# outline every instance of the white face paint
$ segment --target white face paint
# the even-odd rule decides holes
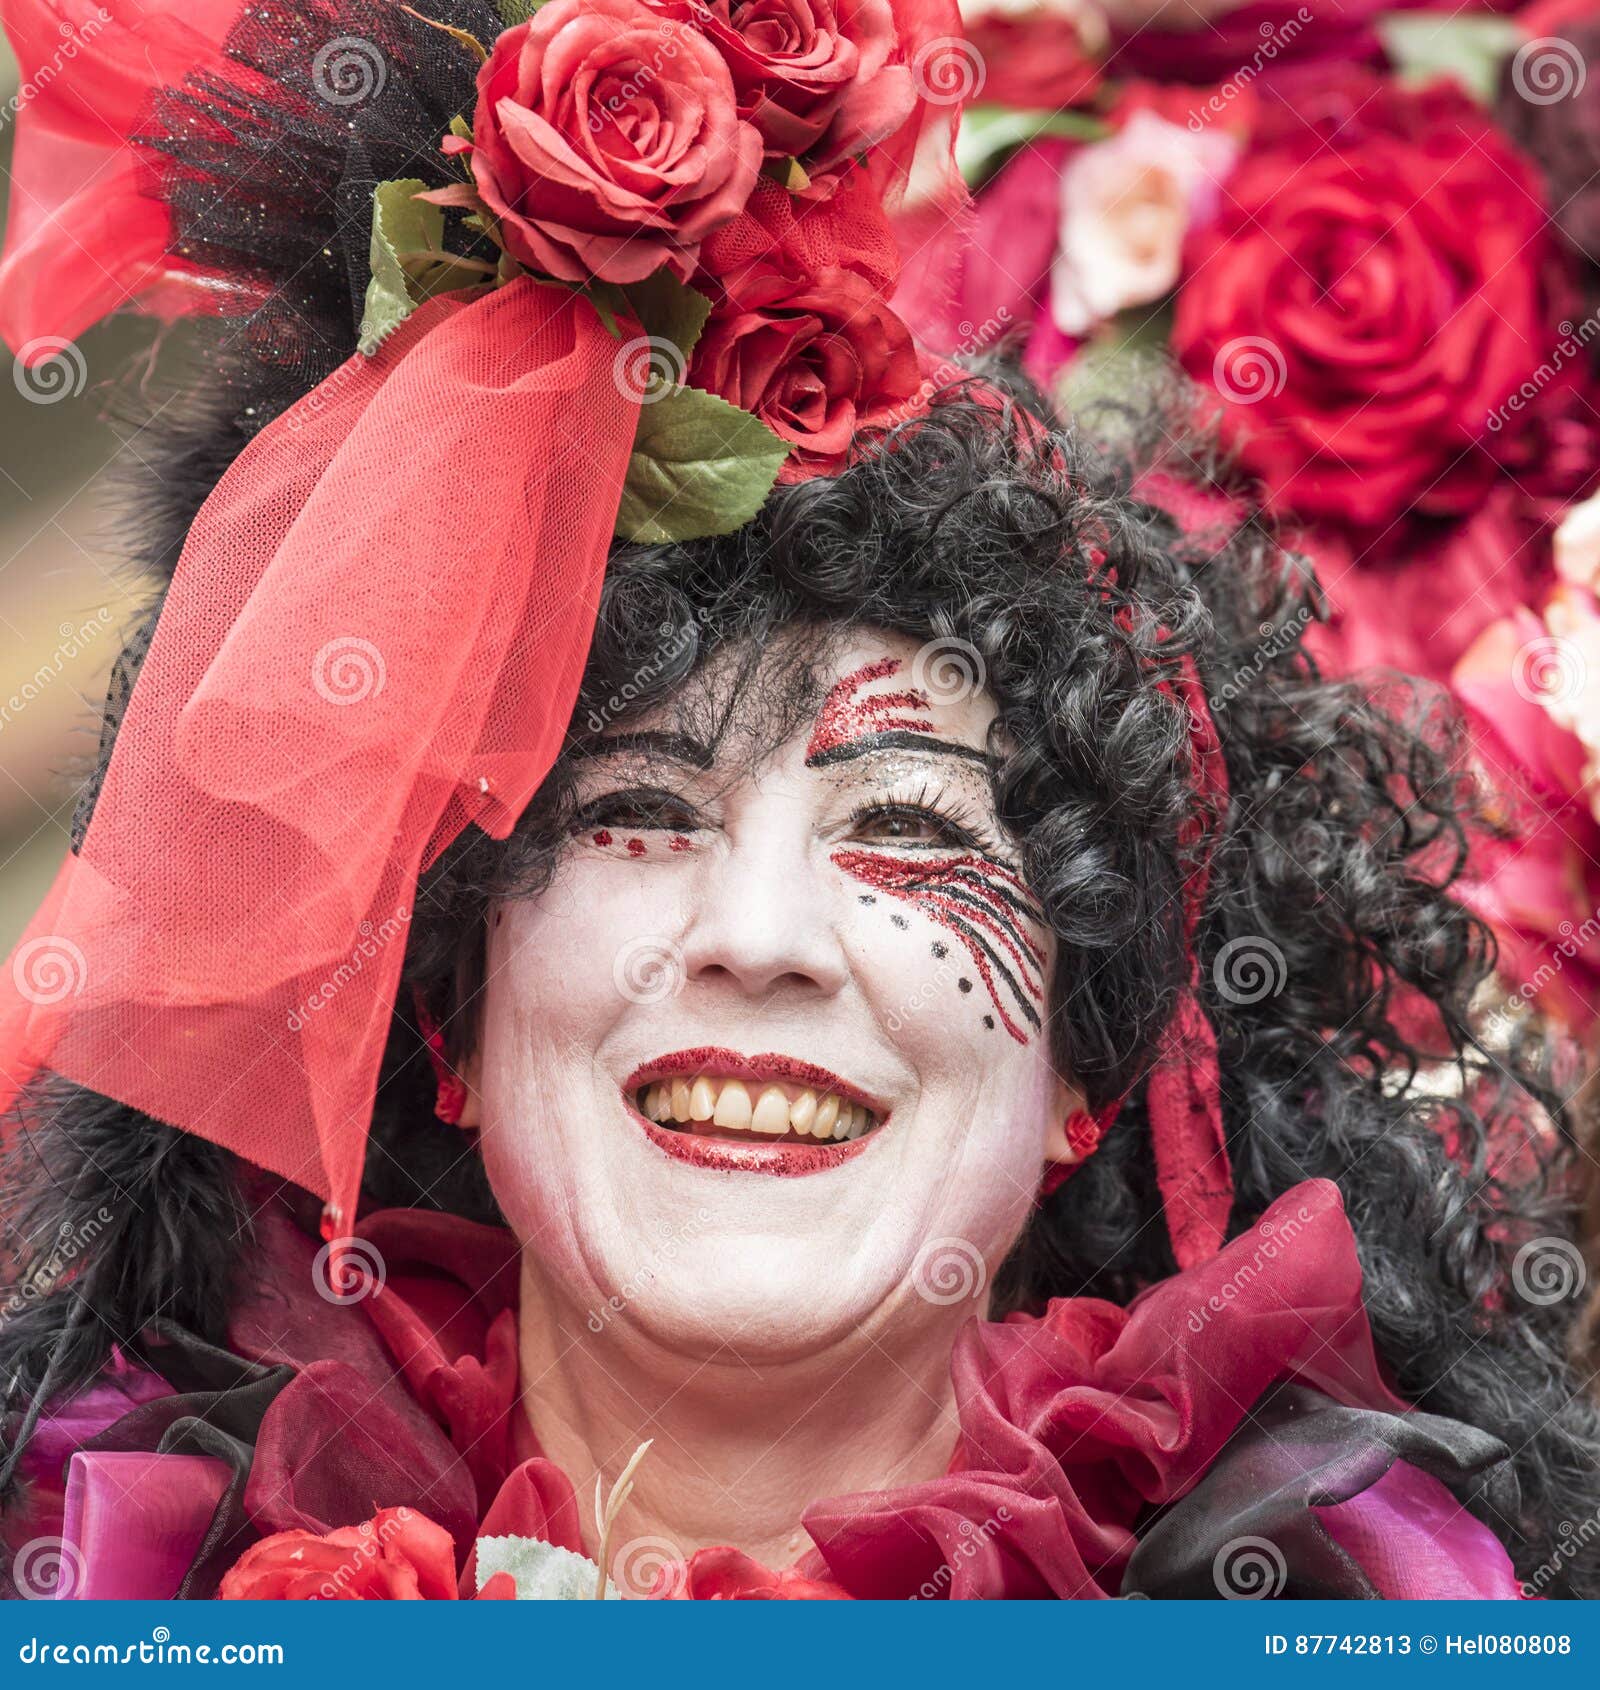
[[[1028,1217],[1046,1155],[1076,1097],[1053,1073],[1042,1024],[1053,948],[995,819],[984,748],[995,705],[980,691],[942,701],[917,686],[917,646],[900,637],[867,633],[841,649],[822,678],[829,693],[813,720],[755,767],[732,746],[694,753],[670,713],[628,721],[578,776],[581,820],[546,891],[501,905],[491,925],[476,1077],[485,1161],[499,1204],[524,1244],[531,1285],[573,1333],[623,1330],[685,1356],[772,1362],[815,1354],[863,1329],[891,1348],[923,1341],[984,1308],[983,1288]]]

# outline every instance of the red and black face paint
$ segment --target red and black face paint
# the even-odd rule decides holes
[[[900,856],[858,846],[833,851],[832,862],[877,893],[909,903],[950,934],[966,951],[989,996],[997,1019],[1013,1039],[1025,1044],[1042,1026],[1045,953],[1028,928],[1042,923],[1042,914],[1016,875],[993,859],[977,851]],[[941,956],[945,947],[935,945],[935,956]]]
[[[934,724],[926,715],[931,702],[926,692],[915,687],[862,696],[869,684],[899,672],[901,660],[885,655],[842,676],[829,691],[820,710],[804,758],[808,769],[828,766],[886,749],[925,749],[987,763],[985,752],[938,738]]]

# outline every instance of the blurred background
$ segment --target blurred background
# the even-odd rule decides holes
[[[9,949],[26,924],[66,849],[77,782],[94,751],[107,677],[135,599],[115,553],[114,483],[125,455],[137,452],[137,441],[124,438],[108,416],[107,381],[149,337],[148,328],[124,318],[83,334],[76,346],[81,362],[59,365],[48,381],[15,380],[9,358],[0,388],[0,944]],[[16,63],[0,39],[0,102],[8,115],[19,84]],[[0,167],[8,190],[15,125],[0,127]]]

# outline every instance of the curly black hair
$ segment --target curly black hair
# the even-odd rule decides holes
[[[1377,1347],[1407,1399],[1502,1438],[1521,1487],[1516,1511],[1472,1500],[1543,1594],[1600,1595],[1600,1551],[1563,1542],[1559,1523],[1600,1512],[1600,1412],[1566,1357],[1571,1306],[1520,1297],[1510,1267],[1521,1243],[1575,1235],[1574,1126],[1543,1041],[1487,1051],[1472,1033],[1471,1000],[1494,968],[1491,936],[1450,891],[1466,857],[1475,799],[1448,709],[1418,685],[1325,680],[1304,647],[1321,602],[1309,570],[1237,496],[1209,526],[1182,525],[1153,494],[1152,468],[1177,485],[1214,486],[1219,467],[1175,432],[1170,404],[1126,405],[1033,442],[958,388],[919,423],[839,476],[775,489],[759,519],[731,536],[686,545],[617,547],[566,750],[509,842],[469,830],[427,875],[416,899],[403,978],[431,1007],[458,1058],[472,1045],[486,921],[495,898],[536,894],[568,831],[570,778],[592,728],[669,699],[716,654],[755,656],[791,628],[814,658],[856,627],[962,644],[997,704],[995,802],[1058,944],[1048,1021],[1054,1059],[1098,1102],[1129,1095],[1099,1152],[1032,1219],[995,1287],[1002,1308],[1084,1293],[1124,1301],[1173,1270],[1140,1090],[1185,971],[1180,833],[1191,802],[1181,705],[1160,681],[1179,652],[1197,659],[1220,727],[1232,795],[1199,941],[1202,999],[1218,1035],[1237,1233],[1298,1180],[1326,1176],[1340,1186],[1357,1239]],[[25,1298],[0,1327],[0,1368],[12,1384],[14,1453],[44,1398],[80,1386],[157,1313],[219,1338],[249,1210],[231,1157],[54,1078],[32,1091],[9,1153],[7,1217],[20,1287],[36,1286],[41,1250],[92,1207],[112,1216],[71,1274]],[[373,1125],[367,1199],[495,1217],[481,1163],[432,1115],[433,1081],[407,989],[392,1022]]]

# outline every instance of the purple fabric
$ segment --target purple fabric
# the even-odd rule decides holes
[[[171,1599],[198,1550],[230,1476],[227,1463],[209,1457],[135,1452],[80,1452],[70,1458],[63,1525],[64,1559],[79,1575],[59,1581],[57,1596],[79,1599]]]
[[[1507,1552],[1491,1531],[1462,1507],[1441,1481],[1404,1462],[1396,1462],[1376,1484],[1345,1503],[1315,1509],[1327,1531],[1359,1564],[1385,1599],[1519,1599],[1522,1594]]]

